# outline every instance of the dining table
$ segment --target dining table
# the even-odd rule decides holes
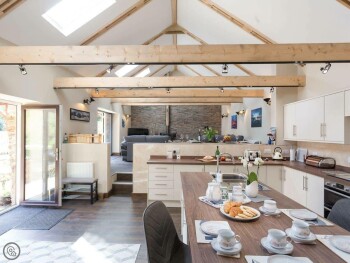
[[[280,216],[266,216],[263,214],[257,219],[253,221],[241,222],[233,220],[224,216],[219,209],[212,207],[205,203],[199,200],[199,196],[205,196],[208,183],[214,179],[208,172],[182,172],[181,175],[183,198],[182,202],[184,207],[187,227],[187,238],[191,253],[192,263],[233,262],[246,262],[245,255],[269,256],[270,255],[264,247],[260,244],[262,238],[267,236],[269,229],[279,229],[284,231],[292,226],[293,220],[282,212]],[[240,258],[231,258],[217,255],[216,251],[212,248],[211,244],[207,244],[197,243],[196,235],[195,220],[218,221],[227,221],[232,231],[240,236],[242,247],[240,254]],[[290,255],[294,257],[307,257],[314,263],[329,262],[335,263],[345,261],[318,240],[316,240],[316,244],[303,244],[293,242],[294,250]],[[280,193],[272,189],[269,190],[259,191],[259,194],[269,197],[276,201],[279,209],[301,209],[305,207]],[[310,226],[311,232],[317,235],[350,235],[350,232],[336,225],[330,226]],[[247,205],[256,209],[263,205],[263,202],[256,203],[251,202]]]

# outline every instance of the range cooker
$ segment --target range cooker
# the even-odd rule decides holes
[[[346,199],[350,199],[350,186],[347,186],[343,184],[329,180],[325,180],[324,191],[324,215],[326,218],[334,205],[338,200],[346,198]],[[347,173],[342,171],[330,170],[325,170],[327,171],[322,171],[326,174],[333,177],[340,178],[345,180],[350,181],[350,173]]]

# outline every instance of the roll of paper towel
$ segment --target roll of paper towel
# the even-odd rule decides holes
[[[290,161],[295,161],[295,154],[296,156],[295,152],[296,153],[295,150],[296,149],[291,148],[290,151]]]

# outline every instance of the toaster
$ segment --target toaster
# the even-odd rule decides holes
[[[258,157],[261,158],[261,151],[245,150],[244,153],[244,157],[246,160],[253,161]]]
[[[323,157],[311,155],[308,155],[305,160],[305,164],[308,165],[320,168],[324,168],[331,169],[335,168],[336,164],[336,163],[335,159],[328,157]]]

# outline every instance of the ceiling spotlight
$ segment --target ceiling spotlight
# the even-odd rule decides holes
[[[99,94],[99,89],[97,87],[95,90],[96,95],[97,94]]]
[[[228,113],[225,113],[220,116],[223,118],[224,118],[228,117]]]
[[[275,87],[271,87],[270,89],[270,93],[273,93],[275,89],[273,88]]]
[[[227,74],[228,72],[228,65],[227,64],[223,64],[222,67],[222,74]]]
[[[114,68],[115,66],[113,64],[109,66],[106,70],[107,73],[110,74]]]
[[[91,96],[90,99],[90,103],[94,102],[95,101]]]
[[[238,115],[244,115],[246,111],[243,109],[238,111],[235,113]]]
[[[223,93],[224,93],[224,88],[220,88],[220,92]]]
[[[27,75],[27,72],[24,66],[20,64],[19,67],[19,69],[22,75]]]
[[[271,105],[271,98],[264,98],[263,100],[269,105]]]
[[[327,63],[325,66],[320,68],[321,72],[324,74],[326,74],[329,70],[331,67],[331,63]]]
[[[170,88],[166,88],[166,91],[169,95],[170,91]]]

